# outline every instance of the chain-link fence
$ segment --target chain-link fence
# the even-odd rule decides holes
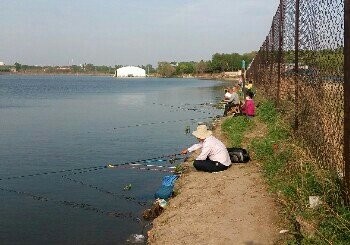
[[[272,22],[270,31],[247,72],[247,78],[253,81],[256,87],[269,98],[274,100],[278,106],[289,110],[296,135],[300,137],[309,151],[323,167],[328,167],[334,169],[345,178],[345,183],[350,184],[350,176],[349,135],[350,131],[349,104],[350,92],[348,82],[349,60],[348,33],[349,25],[347,25],[349,0],[280,0],[280,4]]]

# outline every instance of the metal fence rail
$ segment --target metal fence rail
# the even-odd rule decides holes
[[[255,58],[247,72],[247,78],[253,81],[258,89],[266,96],[275,101],[277,106],[287,107],[291,117],[291,122],[296,134],[303,142],[308,150],[317,160],[320,165],[336,170],[344,178],[348,192],[350,188],[350,145],[349,141],[350,125],[350,92],[349,77],[350,61],[349,32],[350,28],[349,21],[349,8],[350,0],[281,0],[272,22],[271,28]]]

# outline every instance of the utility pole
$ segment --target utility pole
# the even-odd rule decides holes
[[[241,73],[242,79],[242,88],[244,99],[246,95],[245,86],[245,79],[246,81],[245,72],[245,60],[242,60],[242,67],[241,71],[242,75]]]
[[[298,82],[299,76],[299,28],[300,8],[300,0],[296,0],[295,7],[296,8],[295,15],[295,58],[294,71],[295,91],[295,106],[294,125],[294,130],[297,131],[299,126],[298,110],[299,108],[299,80]]]

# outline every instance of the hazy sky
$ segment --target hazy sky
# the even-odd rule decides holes
[[[87,63],[113,65],[117,64],[130,65],[155,64],[159,61],[190,61],[209,60],[214,53],[241,53],[258,50],[269,30],[273,16],[280,0],[0,0],[0,21],[1,25],[0,48],[0,60],[8,64],[12,64],[17,61],[23,64],[42,65],[62,65]]]

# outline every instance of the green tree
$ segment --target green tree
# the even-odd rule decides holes
[[[94,65],[89,63],[90,64],[85,64],[84,69],[84,70],[89,72],[94,71],[95,71],[95,66]]]
[[[147,64],[146,66],[143,65],[140,67],[146,71],[146,74],[151,74],[156,72],[156,71],[151,64]]]
[[[75,73],[77,73],[82,71],[82,67],[76,65],[72,65],[71,68],[71,70]]]
[[[179,75],[189,74],[193,74],[195,70],[195,62],[179,62],[176,68],[176,74]]]
[[[14,64],[16,72],[20,71],[22,66],[20,63],[17,62]]]

